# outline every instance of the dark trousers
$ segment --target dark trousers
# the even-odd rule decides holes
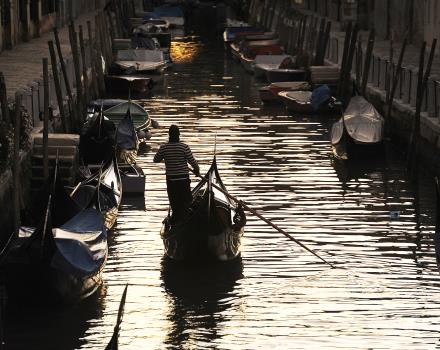
[[[167,179],[167,191],[170,204],[172,212],[172,220],[175,222],[183,219],[191,203],[192,199],[190,184],[190,178],[180,180],[173,180]]]

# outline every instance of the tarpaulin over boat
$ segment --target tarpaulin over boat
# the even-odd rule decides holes
[[[119,50],[117,53],[117,57],[116,61],[129,61],[150,62],[160,62],[164,61],[163,52],[159,50],[136,49],[130,50]]]
[[[354,141],[361,143],[376,143],[381,141],[383,136],[384,119],[374,107],[374,106],[361,96],[354,96],[351,100],[342,118],[333,125],[331,132],[331,140],[332,144],[338,144],[343,136],[344,124],[349,135]]]
[[[322,85],[315,89],[314,89],[311,95],[311,103],[312,107],[314,110],[318,110],[320,106],[326,103],[328,103],[332,96],[330,89],[327,85]]]
[[[120,121],[117,127],[116,134],[116,143],[119,148],[126,150],[137,149],[138,145],[138,139],[134,124],[130,114],[130,109],[128,109],[126,117]]]
[[[95,273],[102,267],[107,255],[107,233],[101,213],[92,207],[81,211],[73,218],[59,228],[53,229],[53,233],[56,245],[58,249],[52,260],[51,266],[56,269],[70,273],[75,276],[81,278]]]
[[[127,109],[130,109],[130,113],[134,124],[136,128],[144,127],[148,127],[151,123],[148,113],[143,107],[136,103],[131,101],[126,101],[128,102],[123,102],[115,106],[111,107],[104,111],[104,115],[110,120],[117,124],[124,118],[127,112]]]

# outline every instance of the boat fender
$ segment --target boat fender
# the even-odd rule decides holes
[[[246,217],[243,206],[241,201],[240,201],[237,206],[235,216],[234,214],[233,221],[234,223],[233,228],[235,229],[239,229],[246,225]]]

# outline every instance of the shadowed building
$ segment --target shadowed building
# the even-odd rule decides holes
[[[9,49],[21,42],[25,42],[44,33],[49,31],[55,26],[62,26],[71,18],[75,19],[78,15],[92,11],[104,5],[104,0],[0,0],[0,46],[1,50]]]

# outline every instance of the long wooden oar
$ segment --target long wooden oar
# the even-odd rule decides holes
[[[211,182],[211,186],[215,188],[231,199],[237,203],[241,203],[244,208],[249,211],[253,214],[272,227],[276,230],[284,235],[288,238],[293,241],[306,250],[311,253],[322,261],[327,264],[333,268],[336,268],[333,264],[327,261],[312,250],[299,241],[288,233],[264,217],[246,203],[230,194],[225,190]],[[195,173],[192,169],[190,169],[196,176],[202,179],[207,180],[206,178],[200,175]]]

